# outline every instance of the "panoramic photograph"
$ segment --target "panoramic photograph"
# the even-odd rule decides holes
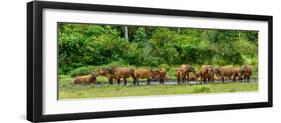
[[[254,92],[258,91],[258,31],[236,30],[212,29],[171,27],[124,25],[92,24],[80,23],[69,23],[57,22],[58,40],[58,100],[69,99],[100,98],[125,97],[167,95],[190,94],[229,93]]]

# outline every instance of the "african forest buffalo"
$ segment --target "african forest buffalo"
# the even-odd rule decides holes
[[[242,75],[244,80],[246,81],[244,82],[249,82],[250,80],[250,76],[252,75],[252,71],[251,66],[247,65],[246,65],[242,67],[241,70],[241,75]]]
[[[204,84],[206,84],[211,81],[214,81],[214,68],[210,65],[202,65],[200,69],[200,74],[199,72],[200,77],[200,81],[201,85],[203,80]]]
[[[219,75],[222,81],[223,83],[225,79],[224,78],[226,77],[231,78],[233,74],[233,65],[228,65],[226,66],[220,66],[220,67],[215,69],[215,74]]]
[[[182,79],[184,79],[182,70],[178,68],[179,69],[176,69],[177,83],[179,84],[185,80]]]
[[[107,77],[109,82],[109,84],[113,84],[113,79],[116,79],[118,84],[120,84],[120,80],[123,79],[124,81],[124,85],[128,84],[127,83],[127,78],[132,77],[134,80],[134,69],[123,67],[115,67],[113,68],[107,68],[98,70],[95,75],[97,76],[101,75]]]
[[[240,68],[236,67],[233,67],[233,65],[228,65],[226,66],[222,66],[220,67],[215,69],[215,74],[219,75],[221,78],[222,82],[224,82],[225,78],[228,78],[234,80],[232,81],[236,81],[237,78],[241,80],[241,72]]]
[[[154,74],[154,79],[155,77],[159,79],[160,83],[160,84],[164,84],[164,81],[166,77],[166,69],[164,68],[160,68],[160,69],[153,72]]]
[[[186,83],[186,80],[189,84],[189,73],[191,72],[195,72],[195,70],[192,66],[185,64],[181,65],[178,69],[180,69],[182,72],[182,82],[185,83]]]
[[[109,72],[111,72],[111,68],[102,68],[104,69],[100,69],[96,71],[95,75],[96,77],[100,75],[103,76],[107,77],[108,79],[109,84],[113,84],[113,79],[114,77],[112,73]]]
[[[135,75],[134,77],[135,70],[131,68],[123,67],[118,67],[114,68],[111,68],[109,71],[109,72],[113,77],[117,79],[117,83],[120,84],[120,79],[123,79],[124,81],[124,85],[128,84],[127,83],[127,78],[132,77],[135,81]]]
[[[79,76],[74,79],[74,84],[92,84],[90,83],[96,84],[96,76],[95,78],[94,74],[89,75]]]
[[[234,67],[233,70],[232,80],[235,81],[236,81],[237,78],[239,80],[242,81],[242,77],[241,68],[239,67]]]
[[[156,72],[151,69],[143,68],[138,68],[140,69],[136,69],[134,73],[134,78],[135,76],[134,83],[137,83],[135,84],[139,85],[139,81],[137,81],[141,78],[142,79],[146,78],[147,80],[147,84],[149,85],[151,80],[152,80],[156,73]]]

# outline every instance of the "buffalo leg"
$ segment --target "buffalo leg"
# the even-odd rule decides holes
[[[204,77],[202,83],[205,84],[205,80],[206,81]]]
[[[113,78],[109,78],[108,80],[110,85],[114,84],[113,83]]]
[[[206,77],[204,77],[203,80],[203,84],[207,83],[206,82]]]
[[[133,78],[133,85],[136,85],[136,80],[137,79]]]
[[[150,79],[147,79],[147,85],[150,85]]]
[[[136,84],[139,85],[139,82],[137,77],[136,80]]]
[[[120,81],[121,81],[118,77],[117,82],[117,84],[120,85]]]
[[[186,84],[188,80],[187,75],[185,75],[184,79],[184,81],[185,79],[184,84]]]
[[[233,76],[233,81],[236,82],[236,77],[238,76],[234,75]]]
[[[124,85],[127,85],[127,80],[128,79],[124,78]]]
[[[187,84],[189,84],[189,75],[188,73],[186,80],[187,78]]]

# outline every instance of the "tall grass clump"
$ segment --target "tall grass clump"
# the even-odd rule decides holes
[[[193,88],[192,93],[206,93],[210,92],[210,88],[205,86],[201,86],[199,87],[195,87]]]

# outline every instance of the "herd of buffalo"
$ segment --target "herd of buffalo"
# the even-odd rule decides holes
[[[223,82],[226,80],[231,80],[235,81],[238,80],[248,82],[250,81],[250,77],[252,74],[252,69],[250,65],[244,65],[240,67],[235,67],[232,65],[222,66],[218,67],[214,67],[211,65],[202,65],[198,73],[196,73],[195,69],[191,65],[183,64],[178,67],[175,72],[176,73],[177,81],[178,84],[189,83],[189,81],[200,81],[200,84],[207,84],[208,82],[212,82],[215,80],[220,80]],[[108,80],[109,84],[113,84],[113,82],[117,82],[119,85],[121,81],[123,81],[125,86],[127,83],[127,79],[131,77],[133,80],[133,84],[135,85],[139,85],[139,79],[147,79],[147,84],[149,85],[151,80],[157,80],[161,83],[159,84],[164,84],[164,81],[169,79],[169,78],[166,74],[166,70],[165,68],[161,68],[157,70],[153,70],[149,68],[144,68],[134,69],[126,67],[111,67],[113,68],[108,68],[100,69],[95,72],[94,72],[89,75],[79,76],[74,79],[74,83],[77,84],[92,84],[90,83],[96,84],[96,78],[99,76],[104,76],[108,78]]]

